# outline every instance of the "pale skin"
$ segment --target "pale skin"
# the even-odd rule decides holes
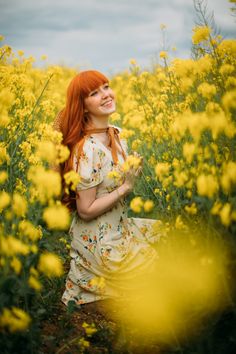
[[[141,165],[137,170],[132,169],[128,172],[127,172],[125,180],[123,184],[113,191],[102,196],[103,197],[96,198],[97,186],[84,190],[78,191],[79,196],[76,200],[77,210],[80,217],[85,221],[89,221],[108,211],[122,198],[132,191],[136,177],[140,174],[142,167]],[[108,121],[109,115],[115,111],[115,96],[113,91],[110,87],[108,83],[105,83],[97,88],[97,89],[89,93],[88,97],[85,98],[84,103],[84,109],[89,118],[97,128],[104,128],[109,126]],[[107,133],[96,133],[96,137],[100,139],[103,144],[107,147],[108,141]],[[108,105],[103,104],[108,102]]]

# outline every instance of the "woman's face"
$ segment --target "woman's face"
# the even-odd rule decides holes
[[[97,88],[96,90],[90,92],[88,96],[84,100],[84,104],[85,112],[87,112],[91,115],[96,117],[103,116],[107,116],[114,112],[116,110],[115,103],[115,96],[113,91],[110,87],[108,83],[105,83]]]

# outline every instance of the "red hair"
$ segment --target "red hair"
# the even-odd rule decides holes
[[[61,199],[62,203],[66,205],[70,211],[76,210],[76,193],[70,190],[69,195],[65,191],[65,182],[63,177],[65,173],[73,169],[73,152],[76,145],[83,137],[87,118],[84,113],[84,99],[88,96],[90,92],[102,85],[109,82],[107,77],[98,71],[94,70],[87,70],[81,72],[72,79],[67,89],[67,99],[65,108],[60,113],[60,129],[63,135],[63,139],[62,144],[68,147],[70,151],[70,156],[64,163],[60,164],[60,169],[62,180],[62,197]]]

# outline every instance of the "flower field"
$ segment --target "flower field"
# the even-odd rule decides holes
[[[118,111],[111,116],[111,123],[122,127],[122,137],[127,139],[131,164],[137,162],[131,153],[136,151],[143,156],[144,165],[141,176],[137,181],[133,192],[128,197],[130,216],[156,219],[153,232],[164,236],[160,248],[160,270],[174,287],[168,287],[159,274],[155,280],[164,291],[160,297],[152,300],[161,303],[166,299],[177,299],[171,310],[166,310],[164,320],[161,310],[157,308],[157,317],[163,320],[156,330],[169,349],[168,353],[218,353],[214,346],[218,331],[224,332],[220,353],[229,353],[236,340],[231,334],[236,323],[233,280],[235,272],[236,192],[236,39],[224,39],[208,25],[199,25],[192,30],[192,59],[171,58],[169,51],[162,49],[158,62],[148,71],[144,71],[134,59],[130,59],[130,68],[111,78],[110,84],[116,95]],[[43,353],[41,329],[43,321],[53,315],[60,299],[69,260],[70,239],[67,232],[71,221],[71,214],[60,201],[61,191],[61,176],[50,166],[64,162],[69,156],[69,149],[61,144],[62,135],[53,129],[52,121],[65,104],[66,87],[78,71],[72,68],[46,65],[42,68],[33,67],[34,57],[25,58],[23,51],[14,52],[1,36],[0,61],[0,251],[0,339],[2,353]],[[84,321],[83,326],[84,332],[78,335],[75,352],[68,346],[55,343],[51,353],[92,353],[93,334],[99,333],[106,348],[106,335],[103,327],[95,329],[92,324]],[[192,322],[190,312],[194,302],[203,313],[208,315],[210,325],[204,322],[205,317],[196,311],[198,320]],[[73,190],[80,177],[72,171],[66,177],[67,186]],[[60,322],[66,333],[73,310],[69,309]],[[135,311],[145,316],[149,311],[137,305]],[[215,301],[217,293],[218,299],[210,309],[205,305]],[[200,271],[196,270],[194,264],[201,264]],[[186,322],[179,324],[181,317],[187,318]],[[181,293],[177,283],[187,291]],[[151,286],[148,294],[156,292]],[[186,307],[178,307],[182,300]]]

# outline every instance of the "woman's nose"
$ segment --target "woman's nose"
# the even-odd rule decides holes
[[[102,90],[102,95],[103,97],[107,97],[109,94],[107,90],[103,89]]]

